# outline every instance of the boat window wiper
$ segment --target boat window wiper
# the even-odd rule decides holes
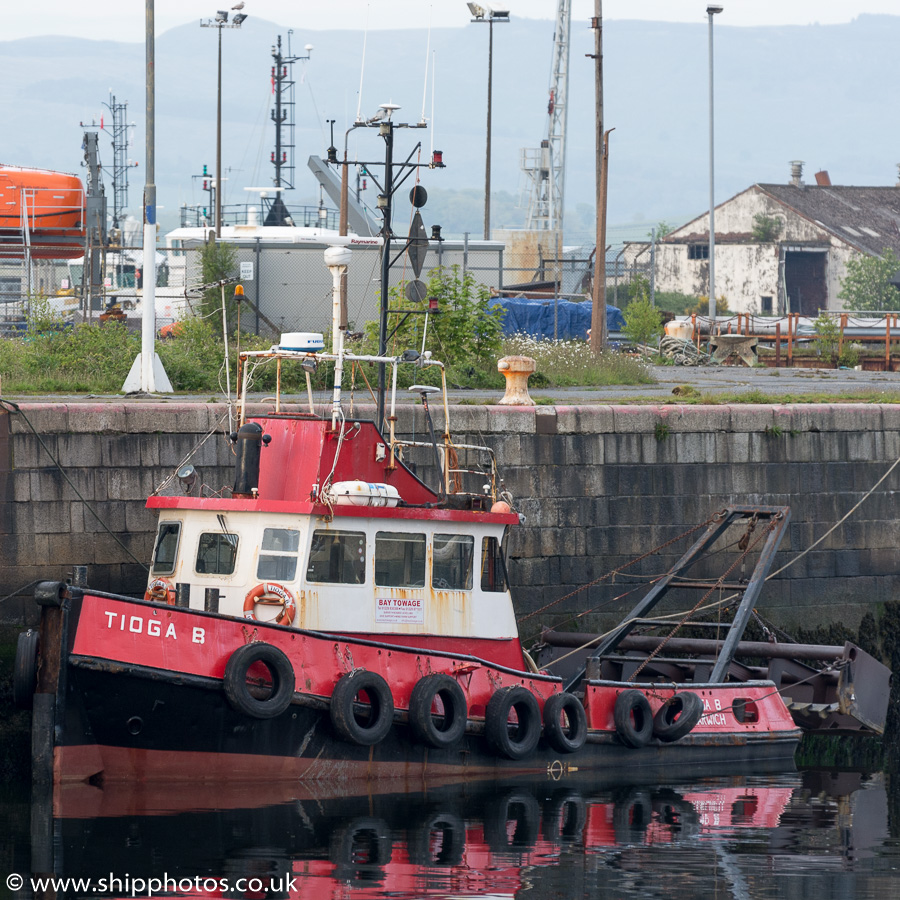
[[[236,535],[229,533],[226,523],[224,515],[220,513],[221,514],[217,514],[217,518],[227,543],[232,547],[236,546]]]

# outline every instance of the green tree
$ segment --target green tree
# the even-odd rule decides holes
[[[211,240],[204,245],[201,254],[201,266],[203,283],[207,284],[235,277],[237,269],[236,249],[234,245]],[[221,287],[206,289],[200,302],[200,315],[204,317],[217,316],[216,320],[220,326],[218,333],[221,338],[221,323],[222,291]],[[233,333],[237,326],[237,305],[233,299],[234,291],[232,286],[228,285],[225,289],[225,305],[229,332]]]
[[[900,258],[890,249],[884,248],[880,257],[860,255],[847,261],[846,274],[841,283],[841,288],[838,298],[844,300],[844,309],[873,311],[896,310],[900,304],[900,295],[896,286],[891,283],[891,278],[900,271]]]
[[[818,354],[822,357],[828,359],[836,367],[837,363],[840,333],[840,327],[838,322],[834,317],[822,312],[813,323],[816,332],[816,336],[813,342]]]
[[[503,309],[491,304],[490,290],[483,285],[476,283],[470,272],[462,275],[458,266],[435,268],[427,285],[427,297],[437,299],[438,312],[429,316],[427,346],[446,366],[450,383],[472,386],[497,383],[496,361],[501,352]],[[389,332],[397,326],[387,349],[388,355],[398,355],[405,349],[421,350],[425,316],[417,311],[403,320],[404,312],[416,307],[405,297],[404,284],[391,288],[389,295]],[[369,322],[365,329],[368,352],[376,351],[378,340],[378,322]],[[439,372],[433,368],[426,368],[415,376],[419,382],[439,383]],[[417,308],[424,312],[423,305]]]
[[[631,301],[623,312],[625,323],[624,331],[631,342],[635,344],[649,345],[658,343],[662,333],[662,316],[659,310],[651,304],[648,298],[643,295]]]

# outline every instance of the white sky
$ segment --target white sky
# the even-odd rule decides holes
[[[434,27],[462,27],[471,19],[463,0],[326,0],[316,3],[305,0],[245,0],[244,12],[298,31],[364,27],[368,17],[370,28],[428,27],[429,19]],[[4,3],[0,41],[55,34],[105,40],[144,41],[146,0],[83,0],[77,4],[67,0],[35,0],[11,3]],[[813,23],[829,24],[846,23],[862,13],[900,14],[898,0],[721,0],[725,12],[717,17],[716,26],[797,25]],[[603,20],[630,19],[687,22],[706,21],[706,0],[607,0],[602,4]],[[156,33],[212,16],[218,8],[229,8],[238,0],[155,0]],[[511,16],[548,19],[555,18],[556,0],[494,0],[496,9],[508,6]],[[573,22],[586,21],[594,14],[594,0],[573,0]]]

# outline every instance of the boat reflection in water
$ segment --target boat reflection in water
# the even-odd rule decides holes
[[[56,790],[52,813],[42,819],[38,802],[32,815],[32,872],[96,879],[90,891],[60,891],[58,896],[147,895],[146,884],[135,879],[169,879],[163,892],[185,897],[309,898],[332,897],[514,896],[529,886],[536,896],[580,896],[613,889],[616,896],[647,896],[648,888],[675,890],[674,874],[684,896],[780,896],[779,878],[851,879],[848,896],[882,896],[880,869],[886,879],[899,858],[888,839],[886,792],[882,780],[853,774],[807,773],[769,778],[718,780],[689,785],[597,788],[571,782],[452,784],[417,794],[394,793],[341,796],[323,785],[226,789],[222,785],[140,789],[65,786]],[[96,888],[96,880],[113,876],[122,880]]]

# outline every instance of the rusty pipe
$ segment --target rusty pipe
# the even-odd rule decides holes
[[[742,641],[737,644],[735,656],[748,657],[754,656],[772,659],[830,660],[843,657],[845,647],[837,645],[790,644],[749,641]],[[724,644],[723,640],[695,638],[669,638],[665,645],[668,651],[702,654],[712,656],[717,655]],[[559,632],[545,628],[541,634],[541,641],[549,646],[574,648],[583,646],[591,640],[591,636],[583,633]],[[616,651],[633,650],[651,652],[657,648],[665,638],[652,636],[627,635],[617,646]],[[599,634],[594,640],[600,641]]]

